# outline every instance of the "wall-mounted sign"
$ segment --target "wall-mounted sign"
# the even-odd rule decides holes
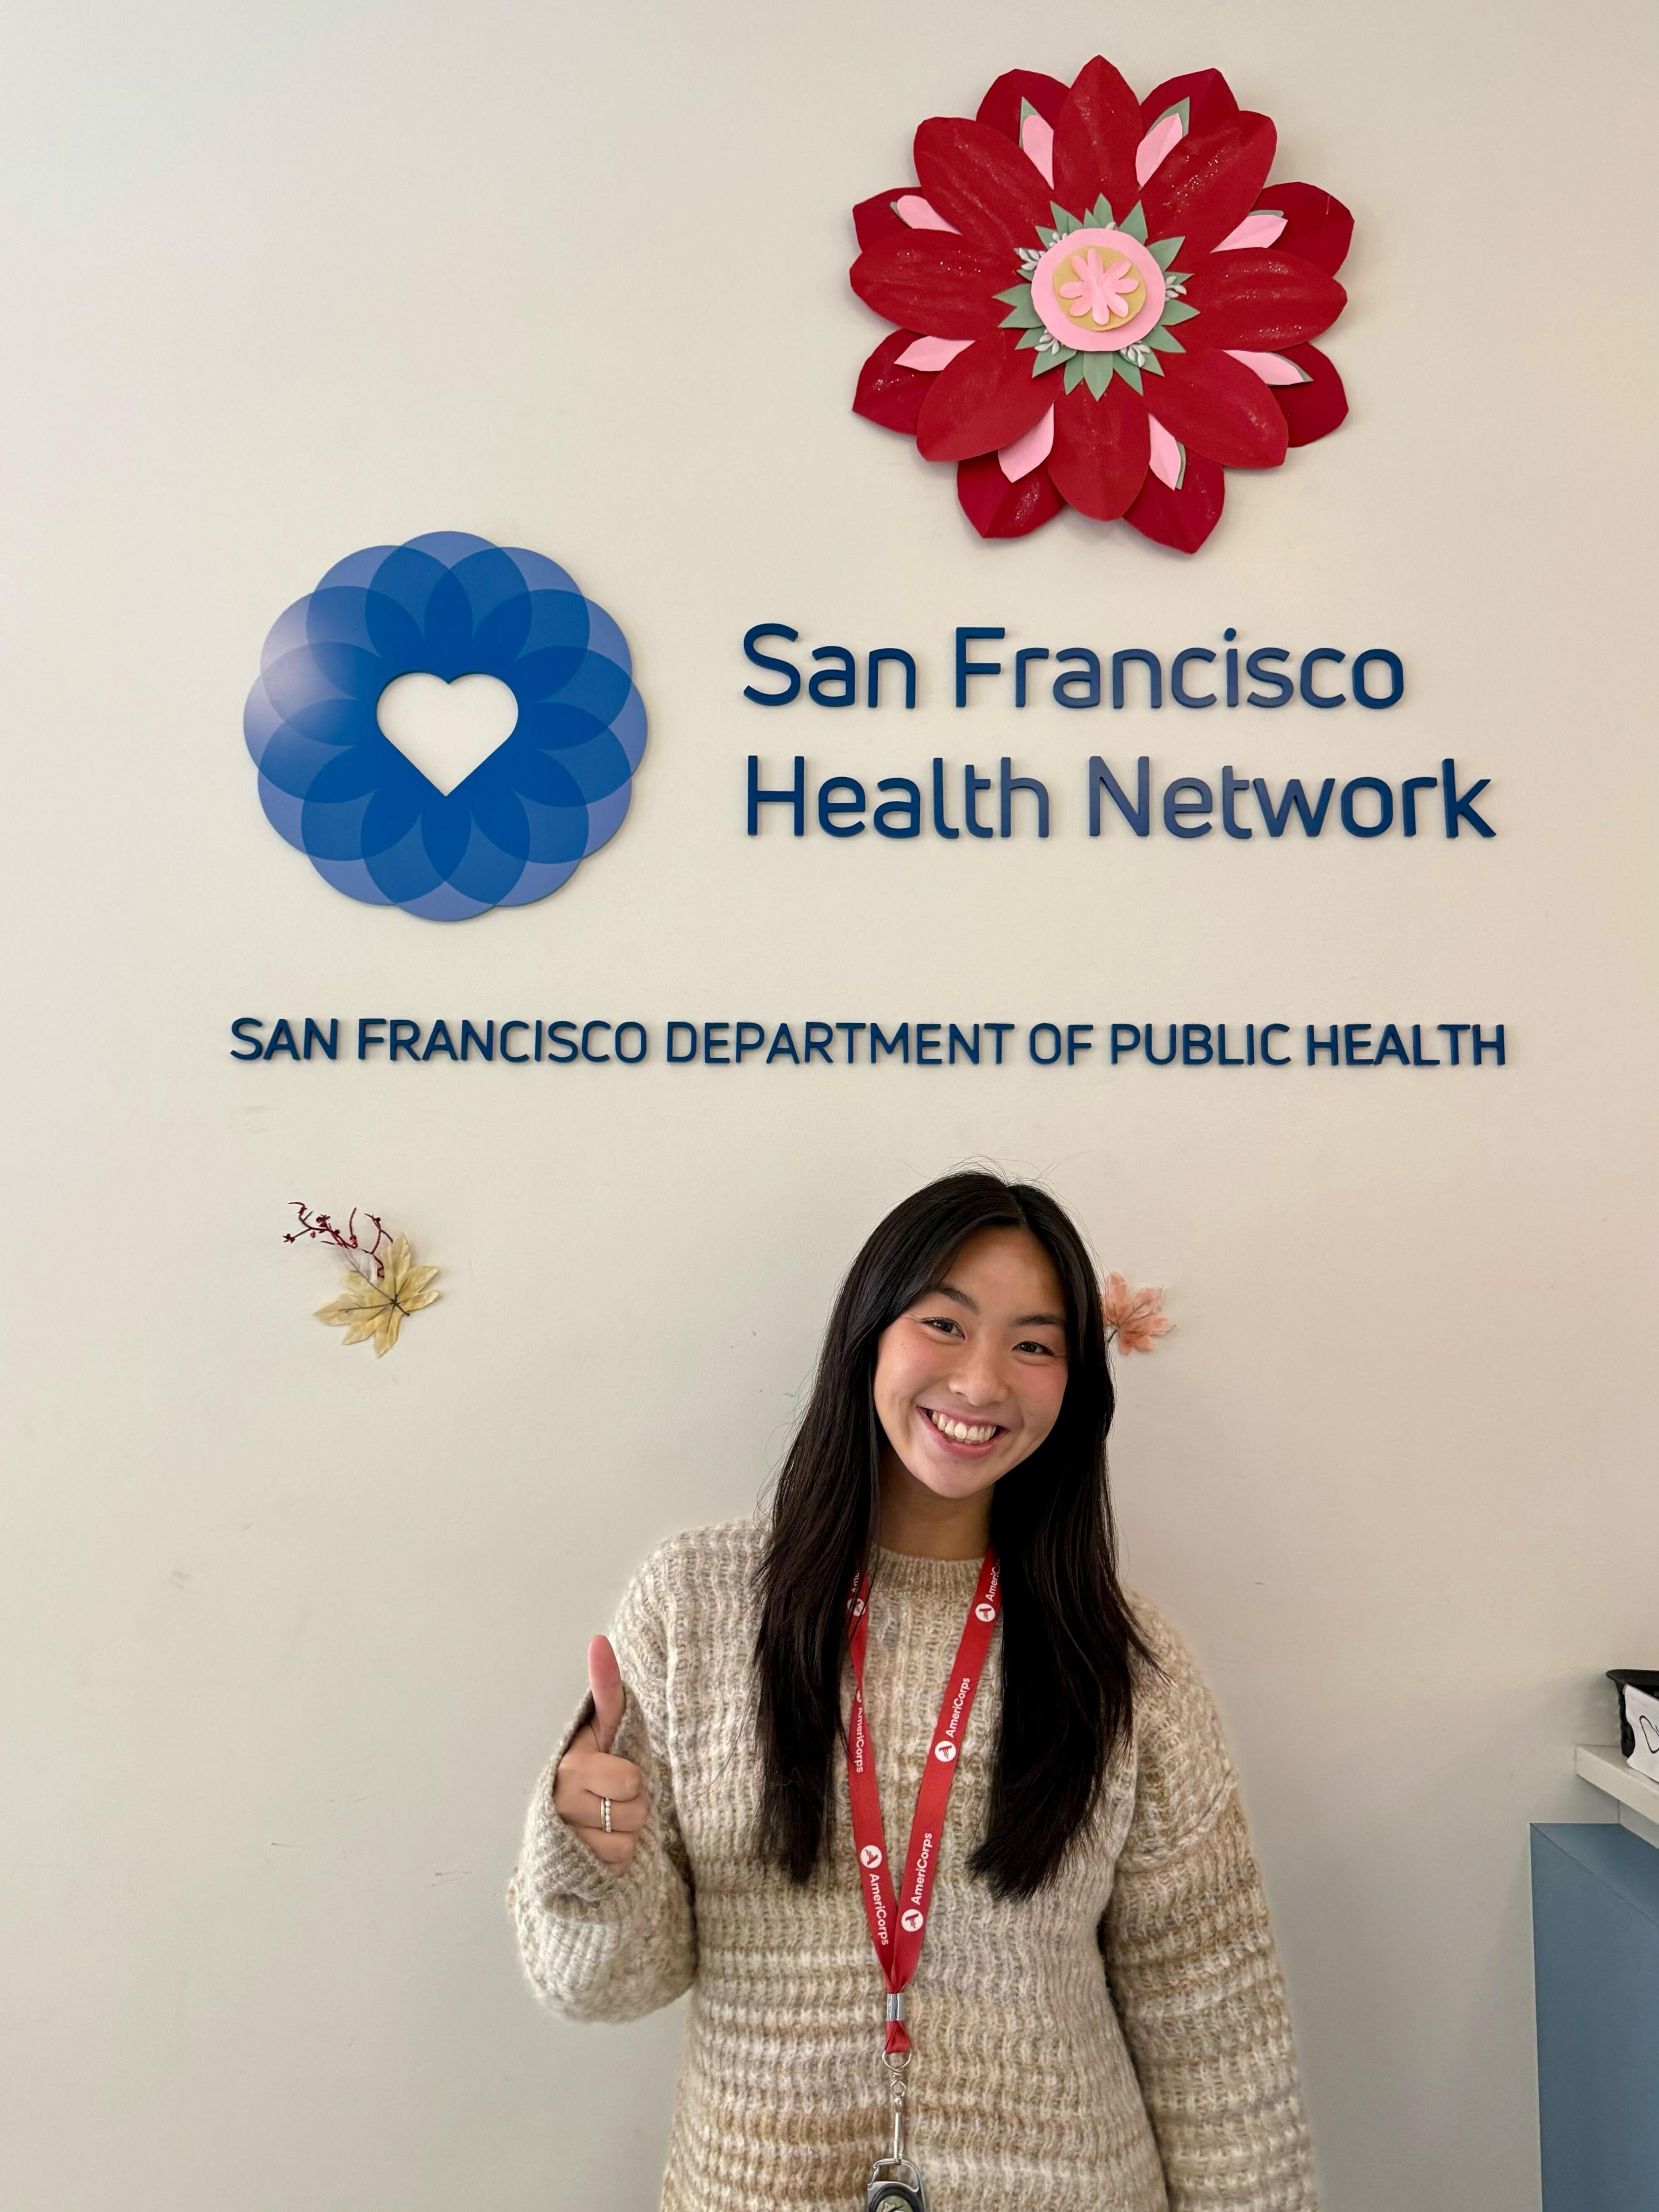
[[[245,714],[245,739],[259,769],[259,798],[272,824],[336,889],[365,902],[397,905],[429,920],[459,921],[495,907],[530,904],[555,890],[621,826],[647,738],[646,715],[622,631],[561,567],[538,553],[455,532],[362,550],[337,564],[272,626]],[[483,757],[457,759],[445,707],[463,729],[484,730]],[[427,730],[418,763],[398,741],[394,703]]]
[[[1337,319],[1346,297],[1334,274],[1348,251],[1352,217],[1329,193],[1302,183],[1267,185],[1277,134],[1268,117],[1242,110],[1218,70],[1171,79],[1139,100],[1112,64],[1097,57],[1071,84],[1023,70],[999,77],[973,118],[930,118],[917,130],[913,153],[919,181],[877,194],[854,210],[861,252],[850,274],[854,292],[898,329],[876,348],[860,374],[854,411],[915,438],[925,459],[957,462],[958,500],[983,537],[1027,534],[1069,505],[1103,521],[1123,518],[1146,537],[1189,554],[1220,519],[1225,467],[1269,468],[1340,424],[1347,404],[1338,372],[1310,342]]]

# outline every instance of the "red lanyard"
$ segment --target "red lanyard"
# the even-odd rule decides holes
[[[849,1643],[855,1683],[848,1732],[848,1765],[852,1825],[870,1934],[889,1989],[886,2051],[903,2053],[912,2047],[903,2021],[902,1995],[914,1976],[921,1950],[944,1824],[960,1749],[1000,1609],[1000,1571],[994,1552],[988,1549],[943,1697],[918,1794],[900,1899],[896,1899],[886,1851],[872,1740],[864,1701],[864,1670],[868,1637],[869,1572],[848,1601]]]

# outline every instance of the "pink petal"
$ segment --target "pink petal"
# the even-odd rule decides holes
[[[1295,363],[1279,354],[1268,351],[1257,351],[1222,349],[1270,386],[1296,386],[1309,382],[1312,380]]]
[[[975,340],[926,336],[918,338],[896,357],[896,365],[923,371],[941,371]]]
[[[1172,490],[1180,489],[1183,477],[1185,458],[1182,447],[1168,429],[1149,411],[1148,418],[1151,441],[1150,465],[1152,474]]]
[[[1034,111],[1025,117],[1020,130],[1020,142],[1022,149],[1048,185],[1052,187],[1054,170],[1054,126]]]
[[[939,214],[926,198],[918,194],[905,194],[893,203],[894,208],[902,222],[912,228],[937,230],[957,234],[957,228]]]
[[[1247,216],[1213,250],[1217,252],[1249,248],[1266,248],[1274,244],[1285,228],[1288,219],[1285,215],[1268,210],[1261,210]]]
[[[1054,411],[1053,406],[1029,432],[1000,450],[997,457],[1003,473],[1011,483],[1017,483],[1047,459],[1053,447],[1054,433]]]
[[[1135,157],[1137,183],[1143,186],[1184,134],[1179,112],[1171,112],[1152,126],[1139,143]]]

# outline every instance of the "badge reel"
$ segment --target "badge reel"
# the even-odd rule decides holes
[[[892,2147],[890,2154],[875,2161],[866,2189],[866,2212],[927,2212],[925,2195],[919,2169],[905,2153],[904,2105],[906,2094],[904,2075],[908,2061],[908,2052],[901,2058],[888,2057],[893,2119]]]

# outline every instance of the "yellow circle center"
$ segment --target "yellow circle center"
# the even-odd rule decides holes
[[[1117,327],[1133,319],[1146,304],[1146,290],[1141,274],[1127,258],[1091,246],[1070,255],[1055,284],[1056,294],[1069,317],[1092,328],[1104,330]]]

